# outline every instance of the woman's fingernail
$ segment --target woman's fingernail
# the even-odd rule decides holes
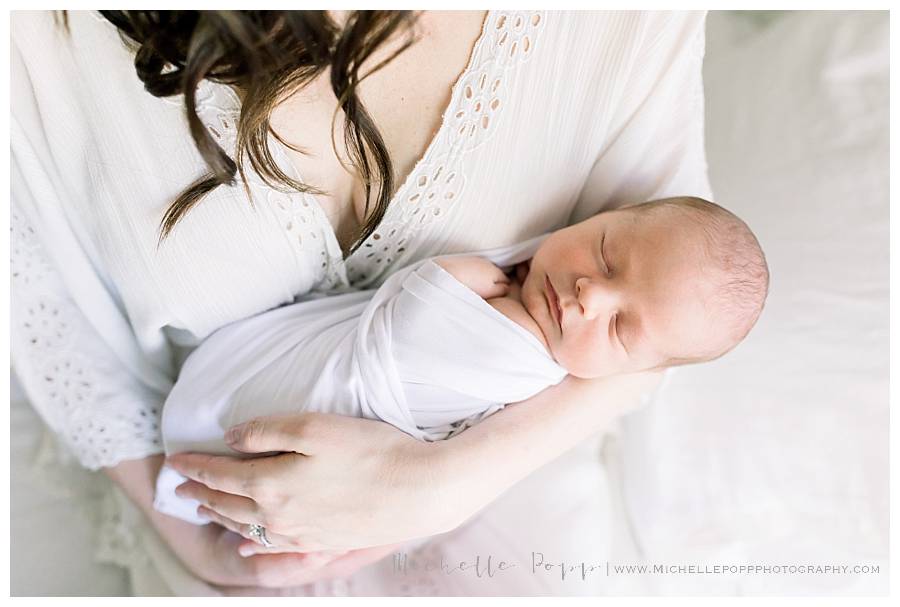
[[[253,550],[251,547],[247,546],[241,546],[239,549],[239,554],[243,557],[247,557],[252,555],[253,554]]]

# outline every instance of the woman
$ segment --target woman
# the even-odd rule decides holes
[[[677,194],[708,196],[702,134],[703,15],[663,13],[425,12],[413,20],[402,15],[273,11],[193,14],[69,14],[67,34],[46,14],[16,15],[13,21],[13,355],[15,368],[36,408],[87,468],[104,469],[138,508],[189,572],[214,585],[288,587],[351,573],[412,538],[450,531],[444,542],[463,542],[488,524],[527,545],[536,525],[507,523],[526,498],[533,517],[549,523],[555,496],[595,505],[597,490],[549,465],[544,476],[528,474],[595,434],[631,405],[647,382],[645,376],[593,382],[570,381],[505,410],[442,443],[422,445],[383,423],[329,416],[302,416],[252,424],[237,436],[236,447],[247,452],[286,451],[280,455],[250,462],[187,456],[171,462],[193,479],[182,490],[204,502],[215,525],[192,527],[152,511],[152,482],[161,463],[158,424],[159,409],[185,355],[221,325],[289,302],[310,290],[377,285],[394,269],[426,256],[507,245],[630,201]],[[251,524],[263,525],[276,554],[237,555]],[[573,550],[585,536],[549,525],[558,551]],[[546,592],[546,584],[508,575],[513,593]],[[597,467],[596,453],[575,449],[567,468]],[[594,524],[595,513],[578,512],[578,523]],[[321,551],[313,558],[282,550]],[[555,493],[564,481],[570,493]]]

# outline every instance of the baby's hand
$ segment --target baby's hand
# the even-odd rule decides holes
[[[501,269],[483,257],[473,256],[458,256],[438,259],[434,261],[459,281],[483,298],[488,299],[505,296],[509,293],[510,280]]]

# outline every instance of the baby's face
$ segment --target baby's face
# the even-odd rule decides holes
[[[647,214],[624,209],[603,213],[549,235],[534,256],[522,288],[522,303],[540,328],[556,361],[576,377],[591,378],[655,368],[671,358],[686,357],[707,350],[716,337],[706,304],[713,289],[702,273],[705,263],[699,230],[679,214],[664,212]]]

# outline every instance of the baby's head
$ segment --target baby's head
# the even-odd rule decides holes
[[[600,214],[550,235],[535,253],[522,288],[522,303],[543,332],[553,357],[574,376],[589,378],[712,360],[729,351],[744,338],[756,322],[766,299],[769,275],[765,257],[754,235],[743,221],[722,207],[698,198],[682,197],[653,201]]]

